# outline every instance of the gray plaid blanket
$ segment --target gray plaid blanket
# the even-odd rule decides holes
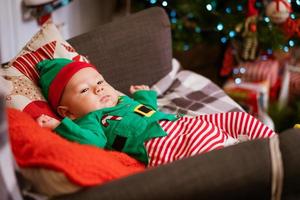
[[[219,87],[211,81],[203,76],[202,76],[191,71],[184,70],[180,70],[180,65],[176,59],[173,59],[172,64],[173,68],[172,71],[154,85],[153,84],[152,89],[157,91],[159,96],[158,103],[160,110],[165,112],[172,113],[178,113],[193,116],[204,114],[209,114],[221,112],[240,111],[244,110],[233,100]]]

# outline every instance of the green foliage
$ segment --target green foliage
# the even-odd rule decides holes
[[[277,102],[274,102],[269,106],[268,113],[272,119],[275,125],[275,128],[277,132],[280,132],[287,129],[292,128],[297,122],[299,125],[300,121],[300,101],[296,101],[292,103],[283,107]]]
[[[182,51],[190,49],[196,44],[200,42],[206,42],[212,44],[220,44],[220,42],[224,44],[230,40],[242,40],[241,33],[242,35],[243,30],[242,28],[246,20],[248,7],[248,0],[232,0],[228,1],[220,0],[166,0],[168,6],[162,6],[163,0],[133,0],[132,4],[135,9],[135,11],[154,6],[159,6],[164,8],[169,15],[172,24],[173,44],[174,49]],[[287,40],[281,28],[271,22],[265,22],[265,6],[262,2],[264,1],[256,0],[256,8],[259,12],[258,21],[258,32],[259,48],[264,50],[271,49],[275,50],[281,48],[287,44]],[[216,28],[220,24],[223,26],[221,30]],[[230,35],[231,31],[234,35]]]
[[[287,42],[287,37],[284,36],[284,34],[281,29],[277,26],[271,25],[273,24],[268,24],[264,22],[260,22],[258,25],[258,38],[260,46],[263,49],[270,49],[277,50],[282,48]]]

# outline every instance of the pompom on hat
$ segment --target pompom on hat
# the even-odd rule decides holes
[[[94,66],[89,63],[84,62],[74,61],[64,58],[55,58],[57,59],[45,60],[39,62],[36,66],[39,72],[40,77],[40,81],[39,81],[42,92],[44,96],[49,102],[52,107],[56,110],[57,106],[58,106],[62,96],[64,89],[71,78],[75,73],[84,68],[89,67],[96,69]]]

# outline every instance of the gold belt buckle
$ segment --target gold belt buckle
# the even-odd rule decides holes
[[[150,109],[147,107],[141,104],[139,105],[136,107],[135,106],[134,112],[142,116],[144,116],[148,117],[152,116],[155,112],[154,110]]]
[[[300,129],[300,124],[296,124],[295,123],[294,128],[296,128]]]

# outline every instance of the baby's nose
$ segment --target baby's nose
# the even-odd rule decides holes
[[[95,92],[96,94],[100,93],[103,89],[102,87],[98,86],[95,87]]]

